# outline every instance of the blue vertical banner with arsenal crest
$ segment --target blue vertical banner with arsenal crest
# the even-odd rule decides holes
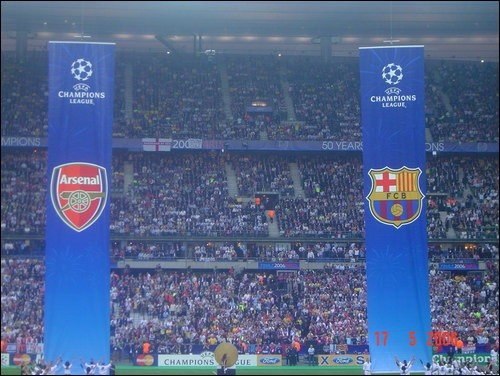
[[[396,358],[403,364],[404,359],[409,364],[413,357],[417,360],[411,364],[412,370],[423,369],[420,361],[431,362],[432,344],[429,340],[430,316],[429,276],[426,218],[426,207],[424,85],[424,46],[385,46],[360,48],[361,114],[363,141],[363,161],[366,237],[367,304],[369,345],[373,371],[383,373],[397,371]]]
[[[44,358],[49,361],[54,361],[60,356],[76,365],[82,359],[88,363],[91,359],[109,361],[110,349],[110,277],[109,247],[110,197],[114,84],[115,44],[109,43],[49,42],[49,93],[48,176],[49,194],[47,200],[45,306],[44,319]]]

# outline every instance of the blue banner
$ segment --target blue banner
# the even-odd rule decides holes
[[[259,262],[259,269],[274,270],[299,270],[300,268],[300,263],[298,262],[286,261],[282,262]]]
[[[328,152],[332,151],[347,152],[360,152],[364,149],[361,141],[336,141],[332,140],[316,141],[272,141],[216,140],[190,139],[168,139],[158,138],[136,139],[113,138],[111,146],[115,149],[127,149],[131,151],[163,151],[200,149],[201,150],[219,150],[224,149],[242,151],[317,151]],[[438,142],[427,143],[425,145],[425,151],[437,155],[443,153],[499,153],[499,143],[463,143],[459,144]],[[47,138],[29,137],[1,137],[1,147],[25,147],[30,148],[47,147]],[[152,146],[157,146],[153,149]]]
[[[47,202],[45,301],[44,324],[44,358],[49,361],[54,361],[60,356],[76,365],[82,359],[88,363],[91,359],[108,362],[110,353],[110,319],[109,202],[110,196],[114,79],[114,44],[105,43],[49,42],[49,120],[48,143],[48,174],[49,192]]]
[[[463,271],[480,270],[479,265],[480,264],[476,261],[466,262],[468,261],[455,261],[457,262],[439,263],[439,270],[444,271]]]
[[[429,299],[425,193],[426,189],[426,179],[424,97],[424,46],[385,47],[360,48],[361,108],[363,143],[363,165],[366,232],[367,303],[369,344],[373,372],[394,372],[399,370],[394,358],[410,361],[413,356],[416,360],[411,370],[423,369],[419,361],[430,362],[432,349],[427,343],[427,336],[430,329],[430,304]]]

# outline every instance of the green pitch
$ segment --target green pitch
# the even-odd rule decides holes
[[[271,367],[246,367],[237,369],[237,375],[328,375],[363,375],[362,367],[330,367],[308,366],[289,366]],[[116,375],[213,375],[215,372],[215,368],[197,368],[175,367],[145,367],[123,366],[117,366]],[[20,368],[11,366],[1,368],[1,375],[20,375]],[[412,373],[417,375],[423,373]]]
[[[330,367],[296,366],[292,367],[282,366],[274,367],[270,366],[268,367],[243,367],[237,369],[237,375],[336,375],[361,375],[363,370],[359,367]],[[143,375],[147,373],[149,375],[212,375],[216,370],[213,368],[208,368],[164,367],[159,367],[144,369],[144,367],[121,367],[117,369],[117,374],[128,375]]]
[[[237,375],[360,375],[363,373],[361,367],[324,367],[300,366],[288,367],[290,366],[274,367],[271,366],[267,367],[246,367],[237,369]],[[117,366],[116,375],[212,375],[216,372],[215,368],[208,368],[198,367],[194,368],[180,367],[146,367],[124,366]],[[1,367],[1,375],[20,375],[20,367],[9,366],[11,367]]]

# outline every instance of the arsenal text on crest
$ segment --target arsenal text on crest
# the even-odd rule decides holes
[[[74,184],[95,185],[100,185],[100,178],[98,174],[94,177],[90,177],[76,176],[74,177],[63,174],[59,180],[59,184]]]
[[[63,222],[75,231],[80,232],[88,228],[98,220],[105,207],[106,203],[108,187],[107,180],[106,169],[98,165],[82,162],[73,162],[54,167],[52,174],[51,185],[51,198],[55,211]]]

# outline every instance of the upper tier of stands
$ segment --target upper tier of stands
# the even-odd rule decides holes
[[[146,137],[263,140],[330,140],[361,141],[359,90],[359,68],[357,59],[334,59],[329,63],[310,57],[243,56],[218,56],[212,62],[200,57],[148,54],[135,54],[119,53],[116,59],[115,100],[113,133],[115,137],[136,138]],[[425,108],[429,142],[499,142],[498,64],[470,62],[430,61],[425,64],[426,89]],[[48,59],[45,53],[31,52],[26,64],[19,63],[8,53],[2,51],[1,116],[1,136],[19,136],[46,137],[48,128],[47,108],[48,104]],[[270,111],[260,112],[250,107],[253,101],[265,101]]]

